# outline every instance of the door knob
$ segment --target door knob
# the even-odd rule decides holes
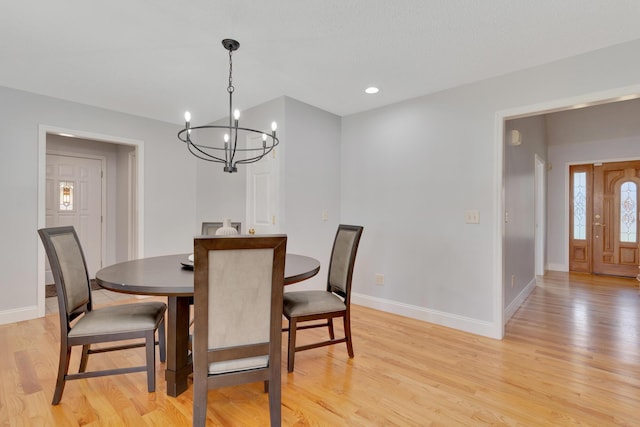
[[[254,235],[255,233],[255,229],[252,228],[248,230],[248,231],[250,235]]]

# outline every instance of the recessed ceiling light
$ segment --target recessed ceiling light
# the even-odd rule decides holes
[[[371,86],[373,87],[369,87],[364,91],[368,94],[375,94],[379,92],[379,89],[376,87]]]

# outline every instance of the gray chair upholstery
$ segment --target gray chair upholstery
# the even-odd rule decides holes
[[[158,331],[158,340],[161,362],[166,358],[164,316],[166,305],[161,302],[149,302],[110,306],[94,309],[85,258],[77,235],[73,227],[56,227],[37,230],[41,239],[48,257],[54,279],[58,299],[61,339],[58,374],[52,404],[56,405],[60,402],[66,381],[77,379],[141,371],[147,371],[147,384],[149,393],[155,391],[155,332]],[[86,371],[89,354],[127,349],[146,346],[146,364],[142,366],[118,368],[91,372]],[[78,374],[68,374],[72,346],[83,346]],[[91,349],[91,344],[128,340],[144,338],[144,342]]]
[[[294,291],[285,293],[283,297],[283,314],[288,320],[288,328],[284,329],[288,334],[288,357],[287,366],[288,372],[294,372],[295,352],[345,342],[349,357],[354,358],[351,332],[350,311],[350,299],[352,278],[356,255],[359,243],[363,230],[363,226],[339,225],[335,238],[331,255],[326,290]],[[296,347],[296,332],[301,329],[328,327],[329,340],[309,344]],[[343,317],[345,337],[336,339],[334,334],[333,319]],[[326,322],[298,325],[301,322],[316,321],[324,320]]]
[[[282,301],[287,237],[283,235],[264,236],[223,236],[199,237],[194,239],[194,310],[193,349],[193,426],[202,426],[206,425],[207,397],[209,389],[264,380],[265,391],[269,393],[270,426],[281,426],[281,379]]]
[[[202,228],[201,235],[215,235],[217,230],[223,226],[223,222],[202,222]],[[241,234],[241,222],[231,222],[231,226],[237,230],[238,234]]]

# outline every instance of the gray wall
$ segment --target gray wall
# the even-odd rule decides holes
[[[533,117],[510,120],[505,125],[507,140],[509,142],[509,131],[513,129],[518,130],[521,134],[522,145],[515,146],[505,143],[504,154],[504,197],[505,213],[508,213],[508,221],[505,220],[504,229],[503,251],[504,259],[504,306],[506,310],[528,287],[535,285],[535,154],[545,162],[547,156],[545,123],[544,116],[539,115]]]
[[[296,290],[313,288],[321,289],[326,286],[327,272],[332,244],[338,225],[341,220],[340,202],[341,186],[340,131],[341,121],[340,117],[288,97],[285,100],[285,125],[286,137],[284,171],[284,203],[285,231],[288,235],[288,251],[313,256],[321,261],[321,272],[314,278],[292,286],[290,290]],[[328,221],[322,221],[322,210],[328,211]]]
[[[38,227],[39,125],[43,125],[144,141],[144,255],[150,256],[189,250],[195,215],[195,160],[183,155],[182,147],[175,139],[178,126],[52,98],[0,87],[0,178],[5,184],[4,200],[8,201],[8,207],[3,210],[0,226],[0,292],[3,296],[0,302],[0,323],[37,316],[38,286],[38,252],[41,248],[36,231]]]
[[[499,203],[502,191],[500,144],[503,128],[496,123],[501,115],[547,108],[549,103],[640,83],[640,58],[636,53],[640,47],[639,40],[495,78],[343,118],[342,147],[342,221],[362,223],[366,229],[360,252],[354,288],[361,303],[478,333],[498,337],[502,335],[502,297],[501,209]],[[469,209],[479,209],[481,221],[479,225],[464,224],[464,212]],[[375,273],[385,274],[385,286],[375,286]]]

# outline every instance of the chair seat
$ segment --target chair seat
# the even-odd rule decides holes
[[[318,290],[316,291],[303,291],[285,292],[283,299],[283,311],[286,316],[291,317],[298,317],[315,314],[327,313],[346,310],[346,306],[343,300],[335,294],[327,291]]]
[[[223,362],[210,363],[208,372],[212,375],[217,374],[233,372],[237,372],[255,369],[264,368],[268,366],[269,359],[268,356],[258,356],[260,357],[255,357],[240,359],[236,359]]]
[[[167,306],[161,302],[147,302],[103,307],[88,312],[75,323],[68,335],[70,337],[77,337],[141,331],[154,330],[163,316]]]

